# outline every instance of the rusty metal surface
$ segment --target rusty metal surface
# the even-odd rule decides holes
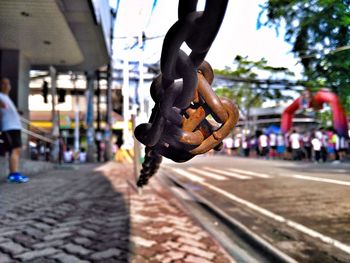
[[[161,60],[161,74],[154,79],[151,86],[151,95],[155,103],[149,122],[137,126],[135,130],[135,137],[146,146],[145,158],[137,185],[140,187],[146,184],[151,176],[157,172],[163,156],[177,162],[186,162],[196,155],[205,153],[212,149],[219,150],[222,146],[222,141],[230,132],[238,121],[238,111],[236,107],[230,100],[218,97],[212,89],[211,85],[214,78],[213,71],[209,63],[204,60],[207,53],[218,32],[226,10],[228,0],[207,0],[204,12],[196,12],[197,0],[179,0],[178,16],[179,20],[171,27],[165,37],[162,49]],[[180,49],[184,42],[192,50],[189,55]],[[217,124],[211,124],[208,119],[209,114]]]

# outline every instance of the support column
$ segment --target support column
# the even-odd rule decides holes
[[[95,76],[94,72],[90,71],[86,73],[86,80],[87,88],[86,86],[87,92],[86,91],[87,111],[86,115],[87,131],[87,161],[90,162],[95,162],[96,160],[95,155],[96,151],[96,147],[94,137],[95,139],[94,122],[94,90]]]
[[[109,161],[111,159],[112,155],[112,62],[110,61],[108,65],[107,72],[107,81],[106,100],[107,104],[106,111],[106,122],[104,134],[105,146],[104,159],[105,161]]]
[[[74,124],[75,122],[74,131],[74,151],[76,155],[80,152],[80,110],[79,95],[76,89],[76,85],[77,75],[75,74],[73,74],[71,78],[72,78],[73,85],[74,91]]]
[[[59,161],[59,156],[60,152],[59,147],[60,140],[59,135],[60,137],[60,132],[58,116],[56,110],[56,97],[57,77],[57,73],[56,69],[52,66],[50,66],[49,69],[51,81],[51,93],[52,113],[52,129],[51,133],[54,140],[54,144],[52,145],[51,154],[51,159],[54,163]]]
[[[101,111],[100,106],[101,102],[101,98],[100,79],[100,72],[98,71],[96,71],[97,85],[96,93],[97,99],[96,105],[97,111],[97,117],[96,121],[97,123],[97,127],[95,136],[97,151],[97,161],[100,162],[101,162],[102,158],[101,153],[101,143],[102,139],[101,126]]]
[[[12,88],[11,91],[10,96],[13,101],[20,112],[22,112],[24,118],[28,119],[29,115],[28,101],[29,93],[29,81],[30,63],[28,59],[18,50],[12,50],[0,50],[0,75],[10,79]]]
[[[31,67],[29,59],[25,57],[23,53],[18,50],[8,49],[2,49],[0,52],[0,73],[1,77],[5,77],[9,79],[11,83],[11,87],[10,97],[16,106],[18,110],[21,114],[24,119],[29,119],[29,104],[28,106],[29,89],[30,67]],[[22,152],[24,157],[29,157],[28,136],[27,134],[22,132],[22,140],[24,148]],[[27,125],[24,125],[23,128],[28,129]]]
[[[129,51],[128,49],[125,53],[123,69],[123,84],[122,88],[123,104],[123,144],[122,148],[125,149],[129,149],[129,143],[131,135],[130,136],[129,127],[130,114],[129,105]]]

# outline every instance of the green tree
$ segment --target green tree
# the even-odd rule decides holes
[[[280,87],[274,87],[272,83],[273,80],[284,78],[288,76],[294,76],[288,69],[281,67],[274,67],[267,65],[267,60],[262,58],[258,61],[254,61],[250,60],[246,57],[236,56],[233,63],[233,66],[224,70],[214,70],[215,74],[219,78],[224,78],[230,83],[235,80],[234,84],[230,87],[224,86],[219,87],[215,90],[218,95],[229,98],[235,101],[236,104],[244,115],[243,117],[247,120],[247,128],[250,128],[249,122],[250,116],[251,107],[261,107],[264,102],[269,100],[280,101],[292,98],[288,95],[286,95],[281,91]],[[262,75],[269,76],[265,81],[260,81],[262,80],[258,77]]]
[[[350,38],[350,0],[268,0],[262,7],[262,11],[258,19],[258,24],[273,27],[277,30],[284,24],[286,29],[284,36],[285,40],[293,45],[292,51],[300,60],[303,66],[307,85],[317,87],[328,87],[338,94],[342,103],[345,107],[348,113],[350,113]],[[266,13],[267,20],[262,22],[263,18]]]

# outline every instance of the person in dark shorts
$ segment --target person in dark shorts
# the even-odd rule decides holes
[[[9,152],[9,167],[10,173],[8,176],[8,182],[19,183],[23,183],[28,182],[29,178],[23,175],[19,172],[19,162],[21,151],[22,144],[21,139],[21,126],[20,117],[14,104],[10,98],[9,93],[11,89],[11,85],[9,79],[5,78],[1,78],[0,83],[0,125],[1,137],[2,143],[0,144],[1,152]]]

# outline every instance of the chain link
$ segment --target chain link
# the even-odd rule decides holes
[[[238,110],[230,100],[217,97],[211,86],[214,76],[211,66],[204,60],[217,33],[223,20],[228,0],[207,0],[204,11],[196,12],[197,0],[179,0],[178,15],[178,21],[170,28],[165,37],[163,44],[161,58],[161,74],[154,79],[151,85],[151,96],[155,103],[149,122],[136,126],[135,135],[138,140],[146,146],[145,153],[145,158],[137,184],[140,188],[147,183],[150,177],[156,173],[162,160],[162,156],[169,158],[177,162],[186,162],[196,155],[207,152],[212,149],[219,150],[222,146],[222,141],[230,132],[238,121]],[[192,52],[188,55],[180,49],[185,42]],[[212,116],[216,124],[206,119],[208,115]]]

